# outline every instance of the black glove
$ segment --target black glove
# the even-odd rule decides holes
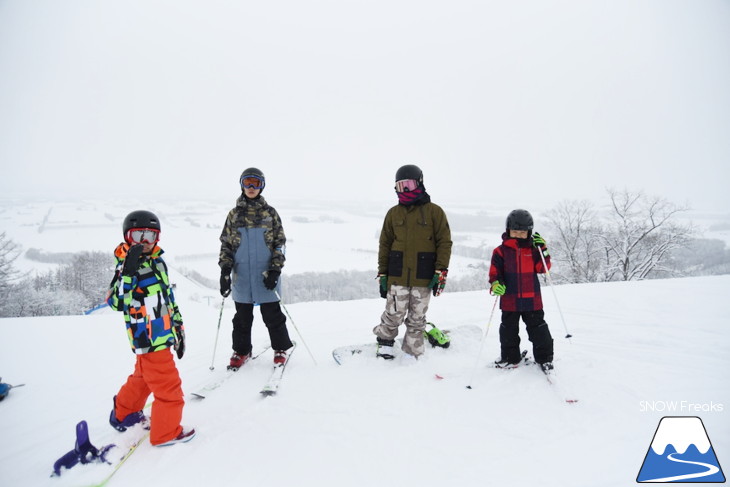
[[[223,297],[227,297],[231,292],[231,285],[232,281],[231,279],[230,270],[222,269],[220,280],[220,293]]]
[[[274,290],[277,286],[279,277],[281,273],[279,270],[269,270],[266,274],[263,280],[264,285],[266,289],[270,290]]]
[[[178,359],[182,359],[185,351],[185,334],[182,328],[182,323],[180,323],[179,326],[175,326],[175,334],[176,338],[174,348],[176,352]]]
[[[130,277],[134,275],[138,269],[140,258],[142,254],[143,248],[143,244],[135,244],[130,247],[127,252],[122,268],[122,275]]]

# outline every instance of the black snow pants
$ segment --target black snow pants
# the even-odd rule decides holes
[[[502,311],[502,321],[500,327],[501,358],[513,363],[519,362],[521,356],[519,330],[519,323],[520,317],[525,322],[529,340],[533,343],[533,357],[537,363],[553,362],[553,340],[547,324],[544,320],[544,310],[522,312],[512,311]]]
[[[286,324],[286,318],[281,309],[279,302],[271,302],[269,303],[262,303],[259,305],[262,317],[265,324],[268,329],[271,345],[274,350],[287,350],[293,346],[289,336]],[[233,319],[233,330],[232,334],[233,350],[237,353],[243,355],[250,353],[252,349],[252,343],[251,332],[254,318],[253,311],[254,305],[250,303],[241,303],[235,302],[236,312]]]

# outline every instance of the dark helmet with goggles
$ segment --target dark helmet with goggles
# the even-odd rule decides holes
[[[159,240],[159,236],[161,229],[159,218],[152,212],[144,210],[139,210],[129,213],[125,218],[123,224],[123,234],[126,242],[131,244],[134,243],[155,243]]]
[[[396,187],[396,191],[400,193],[404,192],[411,191],[423,185],[423,172],[417,165],[404,165],[397,170],[395,177]]]
[[[244,170],[241,175],[240,180],[241,190],[245,191],[246,188],[250,188],[257,189],[262,191],[265,186],[265,177],[263,172],[259,169],[254,167],[251,167]]]

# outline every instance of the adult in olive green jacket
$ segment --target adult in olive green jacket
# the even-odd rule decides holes
[[[445,213],[438,205],[432,203],[423,183],[423,173],[416,165],[405,165],[396,172],[396,188],[399,204],[389,210],[385,218],[380,238],[378,261],[378,274],[381,296],[387,300],[385,310],[381,317],[381,323],[373,329],[378,341],[378,356],[391,360],[395,355],[393,348],[400,324],[405,323],[406,331],[402,346],[405,358],[416,358],[424,352],[424,332],[426,324],[426,315],[431,295],[439,296],[445,285],[452,245],[450,230]]]
[[[396,285],[411,287],[430,287],[435,271],[448,269],[452,244],[450,230],[446,215],[441,207],[431,202],[428,194],[424,192],[424,197],[418,202],[408,206],[399,204],[390,209],[386,215],[380,237],[378,260],[378,273],[387,275],[387,286]]]

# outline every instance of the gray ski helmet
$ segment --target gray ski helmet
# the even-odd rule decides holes
[[[423,172],[418,166],[414,165],[404,165],[397,170],[395,177],[395,183],[402,180],[413,179],[419,182],[420,186],[423,182]]]
[[[516,209],[509,214],[506,220],[506,230],[517,230],[528,231],[528,239],[532,234],[534,223],[532,215],[527,210],[521,209]]]
[[[245,177],[251,176],[256,177],[260,179],[262,183],[260,190],[263,191],[265,184],[265,177],[263,172],[259,169],[255,167],[250,167],[243,171],[239,180],[242,192],[244,190],[243,181]]]
[[[123,235],[126,236],[129,230],[135,228],[147,228],[161,231],[160,221],[154,213],[144,210],[139,210],[129,213],[125,218],[123,224]]]

